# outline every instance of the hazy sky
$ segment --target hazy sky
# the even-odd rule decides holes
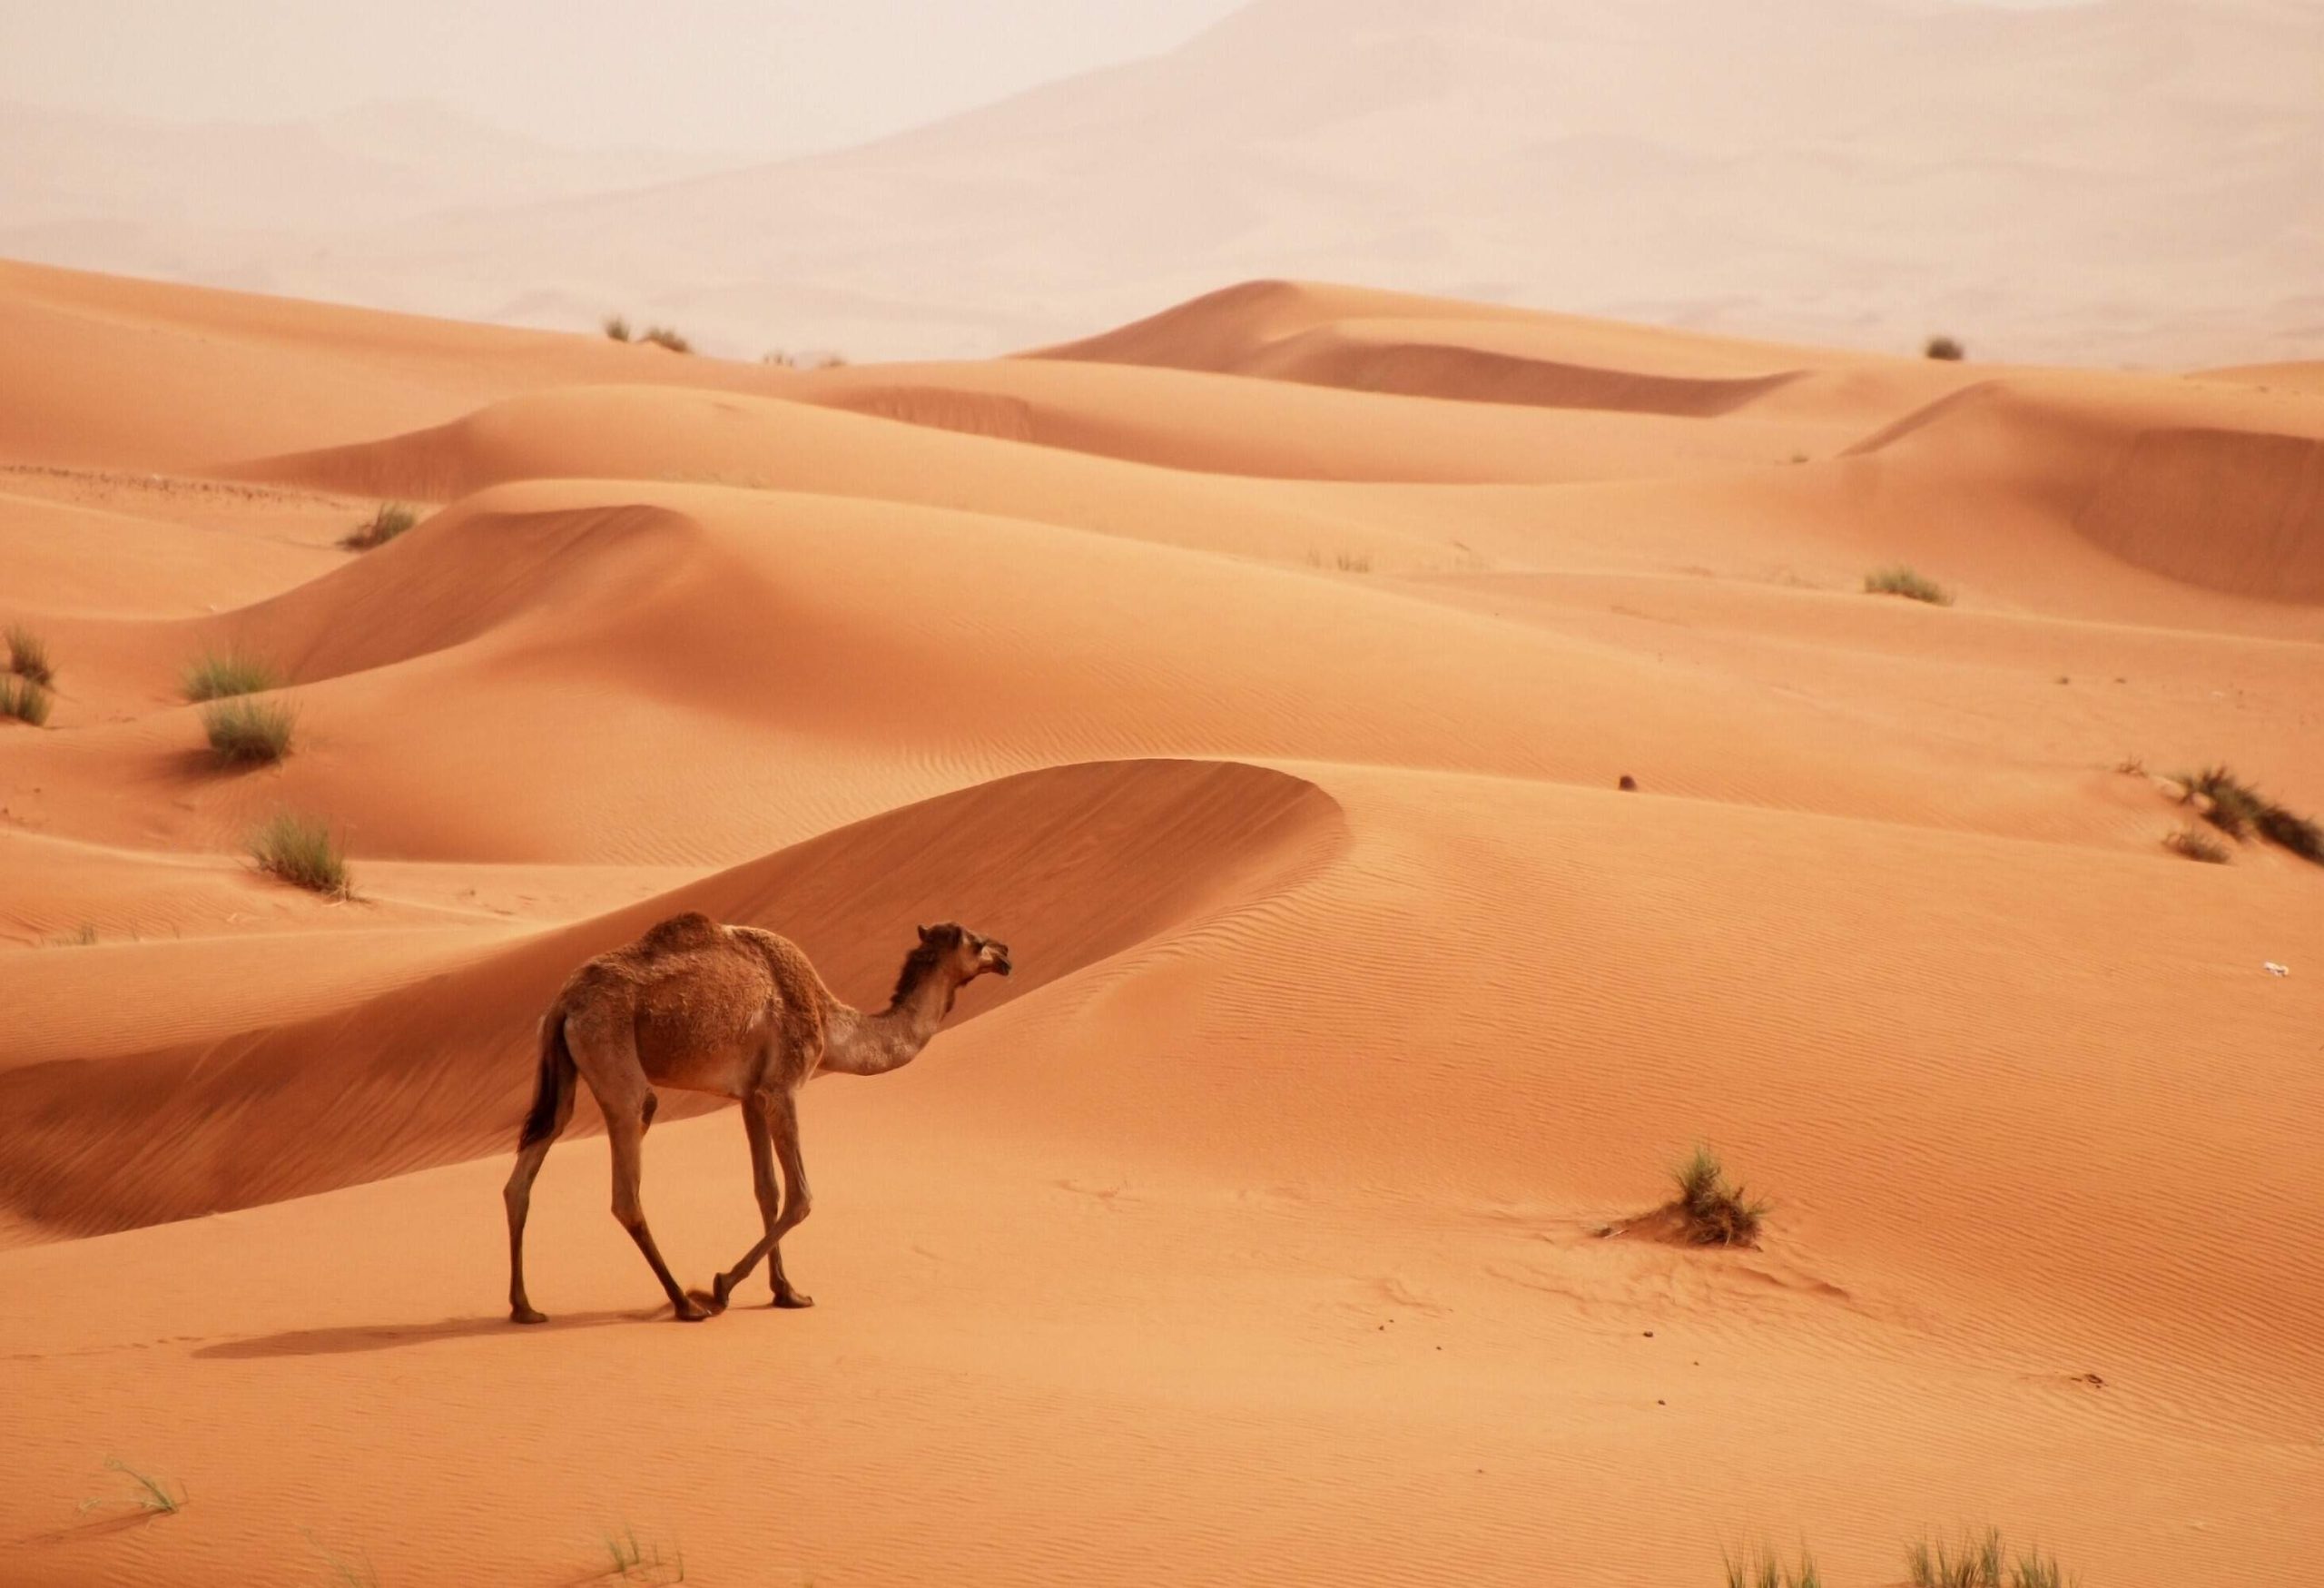
[[[1062,74],[1165,50],[1239,7],[1245,0],[404,0],[357,5],[329,0],[0,0],[0,99],[181,119],[288,119],[382,98],[442,98],[513,130],[577,147],[619,143],[763,153],[847,143],[1010,94]]]
[[[850,143],[1000,97],[1054,77],[1167,49],[1242,5],[1246,0],[401,0],[357,5],[336,0],[0,0],[0,99],[182,120],[295,118],[380,99],[440,98],[513,131],[581,148],[622,143],[761,154]],[[1989,4],[2056,4],[2056,0],[1983,0]]]

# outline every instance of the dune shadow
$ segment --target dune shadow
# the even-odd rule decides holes
[[[513,1338],[562,1331],[667,1321],[666,1307],[645,1310],[596,1311],[556,1316],[541,1325],[521,1326],[511,1322],[505,1314],[448,1318],[425,1323],[394,1324],[295,1330],[205,1346],[191,1353],[194,1357],[233,1360],[332,1355],[389,1350],[455,1339],[500,1335]]]

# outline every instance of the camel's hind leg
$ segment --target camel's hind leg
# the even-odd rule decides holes
[[[547,1321],[528,1301],[523,1270],[523,1238],[528,1214],[530,1190],[549,1149],[569,1123],[577,1090],[575,1062],[564,1041],[564,1011],[554,1008],[541,1023],[539,1067],[536,1095],[522,1130],[517,1163],[503,1192],[509,1230],[509,1297],[512,1320],[525,1325]]]
[[[679,1287],[654,1240],[644,1214],[641,1191],[643,1139],[658,1103],[637,1059],[633,1036],[625,1028],[607,1029],[608,1022],[575,1016],[567,1021],[567,1036],[583,1075],[588,1079],[604,1116],[612,1154],[612,1212],[638,1247],[670,1298],[676,1317],[683,1321],[699,1321],[711,1315]]]

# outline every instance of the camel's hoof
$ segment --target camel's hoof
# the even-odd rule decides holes
[[[543,1324],[548,1321],[547,1316],[530,1307],[512,1308],[510,1316],[512,1322],[520,1325],[535,1325]]]
[[[676,1321],[690,1322],[704,1321],[714,1315],[711,1310],[689,1297],[681,1304],[674,1307],[674,1315]]]
[[[727,1306],[726,1293],[724,1287],[717,1287],[713,1293],[696,1289],[686,1292],[690,1298],[708,1310],[714,1316],[724,1312]]]
[[[772,1304],[774,1307],[788,1309],[803,1309],[811,1307],[815,1305],[812,1297],[794,1291],[787,1291],[776,1295]]]
[[[734,1285],[727,1275],[721,1273],[714,1277],[709,1303],[722,1312],[729,1303]]]

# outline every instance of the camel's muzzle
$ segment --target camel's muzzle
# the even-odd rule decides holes
[[[1013,969],[1011,962],[1006,953],[1000,953],[995,955],[987,962],[988,968],[996,973],[1005,978],[1010,976]]]

